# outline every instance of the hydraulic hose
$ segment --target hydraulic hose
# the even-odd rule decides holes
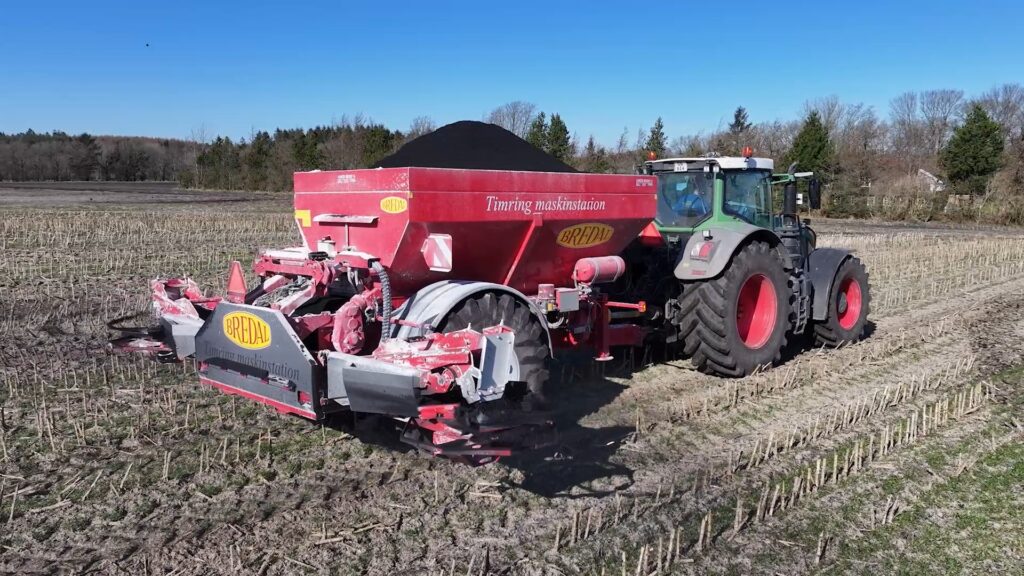
[[[371,265],[373,270],[375,271],[381,283],[382,301],[382,322],[381,341],[388,340],[390,336],[392,308],[392,302],[391,289],[388,274],[384,266],[378,261],[374,261]]]

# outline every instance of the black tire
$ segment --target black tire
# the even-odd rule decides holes
[[[857,257],[850,257],[841,264],[830,288],[827,321],[814,323],[814,335],[816,344],[820,346],[836,347],[858,341],[863,337],[865,330],[870,307],[870,291],[868,274],[862,262]],[[857,297],[857,310],[852,309],[854,291]]]
[[[449,314],[440,328],[441,332],[452,332],[470,327],[479,329],[502,324],[512,329],[515,334],[514,350],[519,363],[520,381],[524,382],[529,393],[524,402],[527,406],[540,408],[545,405],[545,387],[549,378],[548,361],[550,355],[545,332],[538,319],[525,304],[510,294],[487,292],[472,297],[457,305]]]
[[[758,368],[776,363],[780,358],[791,324],[790,316],[793,298],[789,277],[775,251],[763,242],[752,242],[738,251],[725,271],[717,278],[702,282],[685,284],[677,317],[684,354],[690,356],[692,364],[700,371],[720,376],[737,377],[748,375]],[[750,320],[745,327],[740,327],[740,295],[749,280],[759,286],[767,281],[775,295],[774,320],[764,315],[765,320],[759,323],[759,333],[763,335],[754,341],[754,329]],[[740,331],[744,331],[750,344],[746,343]]]

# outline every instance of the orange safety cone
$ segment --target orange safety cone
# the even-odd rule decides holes
[[[234,303],[244,303],[245,296],[247,291],[245,280],[242,270],[241,265],[238,261],[232,261],[229,272],[229,277],[227,287],[227,301]]]

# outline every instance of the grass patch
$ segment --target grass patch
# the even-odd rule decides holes
[[[970,470],[934,488],[923,496],[914,507],[898,517],[894,523],[846,546],[840,553],[838,568],[844,572],[918,575],[975,573],[1008,574],[1024,574],[1024,443],[1010,443],[986,455]]]

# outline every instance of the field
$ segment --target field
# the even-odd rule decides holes
[[[870,337],[838,351],[795,348],[780,367],[740,380],[722,380],[695,373],[684,359],[641,364],[641,357],[623,357],[600,371],[582,364],[556,368],[559,440],[555,448],[479,469],[410,453],[379,420],[318,426],[199,386],[191,366],[165,366],[107,353],[105,320],[146,308],[149,278],[187,273],[204,285],[222,290],[229,260],[249,262],[257,249],[289,245],[297,241],[286,196],[187,193],[166,185],[8,187],[0,187],[0,572],[26,574],[80,573],[141,574],[579,574],[1024,573],[1024,241],[1024,231],[1000,228],[915,227],[836,221],[816,223],[822,245],[852,248],[869,268],[873,292]]]

